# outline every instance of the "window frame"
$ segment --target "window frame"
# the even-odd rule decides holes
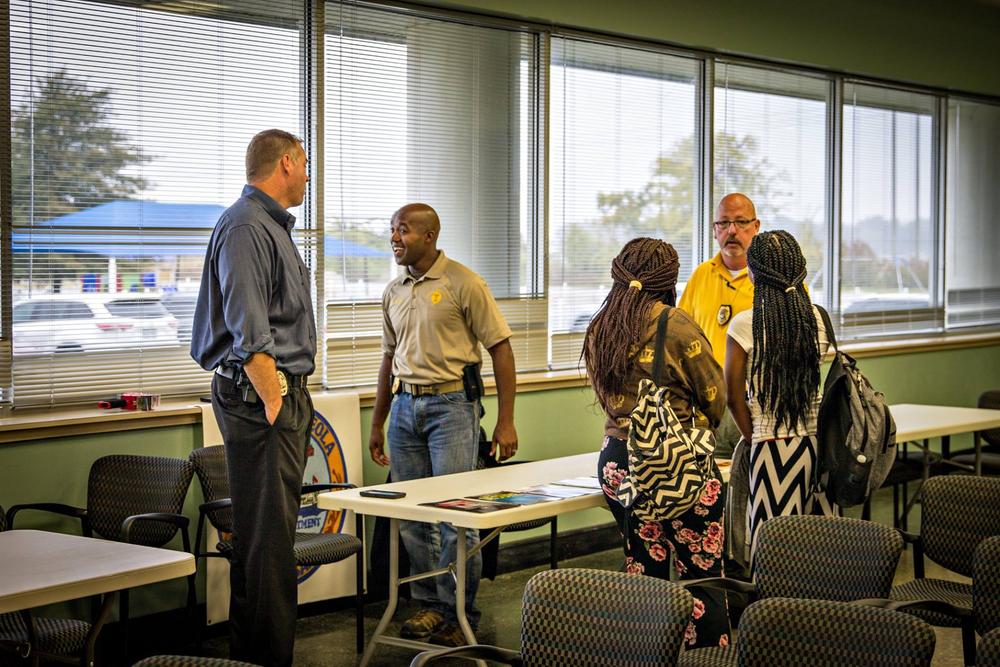
[[[844,260],[841,245],[843,230],[844,133],[845,85],[861,85],[895,89],[933,96],[937,102],[931,128],[932,162],[930,184],[933,245],[928,288],[933,311],[941,313],[931,335],[966,334],[996,331],[996,325],[949,324],[946,311],[947,291],[947,257],[945,245],[951,226],[960,223],[948,220],[945,199],[949,188],[947,130],[948,106],[952,98],[1000,106],[1000,98],[857,76],[825,68],[786,64],[763,58],[734,56],[703,48],[692,48],[590,31],[405,2],[359,0],[358,5],[479,27],[524,31],[536,36],[537,103],[527,111],[535,115],[536,143],[534,177],[528,181],[536,203],[528,218],[535,248],[530,259],[530,293],[500,301],[532,301],[531,306],[548,310],[550,270],[548,246],[550,230],[550,185],[549,86],[552,63],[551,44],[552,37],[578,39],[696,59],[700,62],[695,117],[696,134],[695,147],[701,184],[694,244],[698,263],[714,256],[715,246],[710,224],[719,193],[712,179],[714,154],[715,70],[719,63],[760,67],[825,78],[832,89],[827,103],[826,212],[828,221],[826,255],[830,269],[824,305],[833,312],[839,311]],[[303,256],[313,275],[318,339],[324,343],[317,351],[317,368],[325,368],[327,355],[339,353],[327,341],[335,337],[331,330],[331,312],[326,300],[324,234],[325,207],[324,174],[326,162],[324,59],[324,41],[328,4],[327,0],[300,0],[302,22],[300,67],[304,142],[311,159],[310,176],[298,239]],[[0,169],[0,398],[0,407],[11,406],[13,357],[12,168]],[[11,165],[12,108],[9,94],[0,103],[4,126],[0,146],[0,159]],[[887,330],[879,336],[882,341],[900,341],[925,336],[929,333]],[[360,312],[378,305],[370,299],[332,304],[338,308]],[[0,82],[11,88],[11,58],[6,58],[0,68]],[[9,41],[11,26],[10,10],[0,18],[0,30]],[[553,336],[547,314],[543,316],[547,346],[551,351]],[[871,338],[867,332],[853,338],[848,329],[841,338],[858,342]],[[325,375],[318,372],[313,385],[319,387]],[[552,353],[545,353],[551,370]]]

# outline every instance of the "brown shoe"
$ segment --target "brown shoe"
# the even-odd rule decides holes
[[[445,624],[445,618],[438,612],[431,609],[422,609],[417,612],[402,625],[400,632],[400,636],[407,639],[424,639],[430,636]]]
[[[449,647],[455,647],[464,646],[468,643],[461,629],[458,625],[449,623],[443,625],[439,630],[430,636],[429,642],[433,644]]]

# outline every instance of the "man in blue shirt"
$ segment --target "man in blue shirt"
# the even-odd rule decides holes
[[[315,367],[316,333],[309,272],[290,236],[296,219],[286,209],[302,204],[307,180],[307,159],[299,138],[280,130],[266,130],[253,137],[246,152],[247,183],[240,199],[222,214],[209,241],[193,326],[191,355],[205,370],[215,370],[212,386],[213,409],[226,446],[234,529],[234,553],[231,562],[230,634],[232,658],[267,666],[291,664],[297,611],[297,583],[293,546],[308,439],[314,409],[305,383]]]

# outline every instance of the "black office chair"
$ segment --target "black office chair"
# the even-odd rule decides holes
[[[91,635],[92,625],[88,622],[71,619],[56,619],[33,616],[29,611],[0,614],[0,650],[23,659],[33,655],[51,660],[89,665],[93,662],[96,632]],[[7,519],[2,507],[0,507],[0,531],[7,530]]]
[[[1000,479],[965,475],[948,475],[930,478],[922,489],[921,532],[919,536],[906,534],[906,539],[914,544],[914,579],[893,588],[890,597],[894,600],[936,600],[950,605],[957,611],[950,613],[934,610],[915,609],[906,611],[934,625],[962,628],[965,664],[974,664],[975,648],[974,622],[972,617],[973,585],[955,581],[925,577],[924,555],[941,566],[968,577],[973,576],[973,557],[976,547],[987,537],[1000,534]]]
[[[741,618],[737,653],[739,667],[842,667],[846,665],[877,665],[881,667],[913,667],[930,666],[936,641],[934,631],[928,624],[912,616],[900,612],[837,601],[782,598],[769,598],[750,604]]]
[[[1000,628],[1000,534],[983,540],[975,550],[973,558],[973,583],[972,606],[977,632],[984,638],[989,632]]]
[[[1000,628],[997,628],[984,635],[979,643],[976,666],[979,667],[1000,667]]]
[[[166,655],[159,655],[146,658],[134,664],[133,667],[257,667],[256,664],[220,658],[192,656]]]
[[[488,660],[510,665],[538,666],[599,664],[609,667],[631,667],[635,665],[653,665],[669,667],[675,663],[693,607],[693,597],[680,586],[661,579],[617,572],[572,568],[544,571],[533,576],[526,585],[523,598],[520,652],[492,646],[480,645],[425,651],[414,658],[410,667],[419,667],[444,658],[461,657]]]
[[[983,474],[990,475],[1000,475],[1000,428],[995,428],[982,431],[979,436],[983,439],[981,450],[981,469]],[[1000,390],[992,390],[981,393],[977,402],[977,408],[1000,410]],[[950,456],[950,460],[971,467],[975,465],[975,449],[957,451]]]
[[[728,578],[714,578],[680,582],[685,586],[709,586],[748,595],[752,604],[755,600],[775,597],[818,600],[847,601],[887,597],[903,546],[903,539],[895,529],[871,522],[845,517],[803,516],[778,516],[765,521],[761,527],[753,565],[754,581],[750,583]],[[732,643],[726,647],[687,649],[681,656],[678,664],[685,667],[713,667],[738,664],[737,646]],[[739,641],[735,644],[742,643],[743,621],[741,617]]]
[[[217,557],[231,558],[233,554],[233,543],[230,537],[233,529],[233,525],[227,466],[224,446],[209,446],[194,450],[189,457],[200,482],[205,501],[199,508],[200,513],[196,536],[196,557],[202,558]],[[356,515],[356,536],[337,533],[311,533],[297,532],[294,545],[296,564],[302,567],[323,565],[338,562],[352,556],[356,556],[356,593],[355,597],[356,649],[359,654],[364,648],[364,574],[363,543],[364,529],[361,515]],[[218,543],[216,552],[202,551],[203,537],[206,520],[224,536]],[[354,484],[342,483],[321,483],[302,486],[303,496],[321,491],[355,488]]]
[[[99,536],[106,539],[153,547],[163,547],[180,532],[184,551],[191,552],[187,517],[182,515],[183,505],[193,472],[191,465],[182,459],[135,455],[111,455],[97,459],[92,465],[88,476],[87,508],[79,508],[60,503],[39,503],[15,505],[7,513],[8,524],[13,527],[16,514],[28,510],[45,511],[80,519],[82,535],[88,537]],[[129,610],[129,591],[123,589],[119,594],[119,620],[123,650],[127,653]],[[187,577],[187,606],[189,617],[193,623],[196,600],[195,578],[194,574]]]

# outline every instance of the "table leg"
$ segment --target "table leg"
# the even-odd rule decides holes
[[[455,567],[456,605],[456,615],[459,626],[462,630],[467,642],[471,645],[476,644],[477,640],[468,621],[465,609],[466,605],[466,592],[465,585],[467,574],[467,558],[469,557],[466,540],[466,528],[456,526],[457,538],[457,547]],[[476,664],[482,667],[486,667],[486,662],[476,659]]]
[[[397,607],[398,601],[399,574],[398,570],[399,554],[399,519],[389,518],[389,567],[388,600],[386,609],[378,624],[370,641],[367,646],[360,662],[360,667],[366,667],[371,660],[379,640],[393,617]]]
[[[974,444],[974,475],[978,476],[982,476],[981,463],[981,456],[982,440],[980,431],[973,432]]]

